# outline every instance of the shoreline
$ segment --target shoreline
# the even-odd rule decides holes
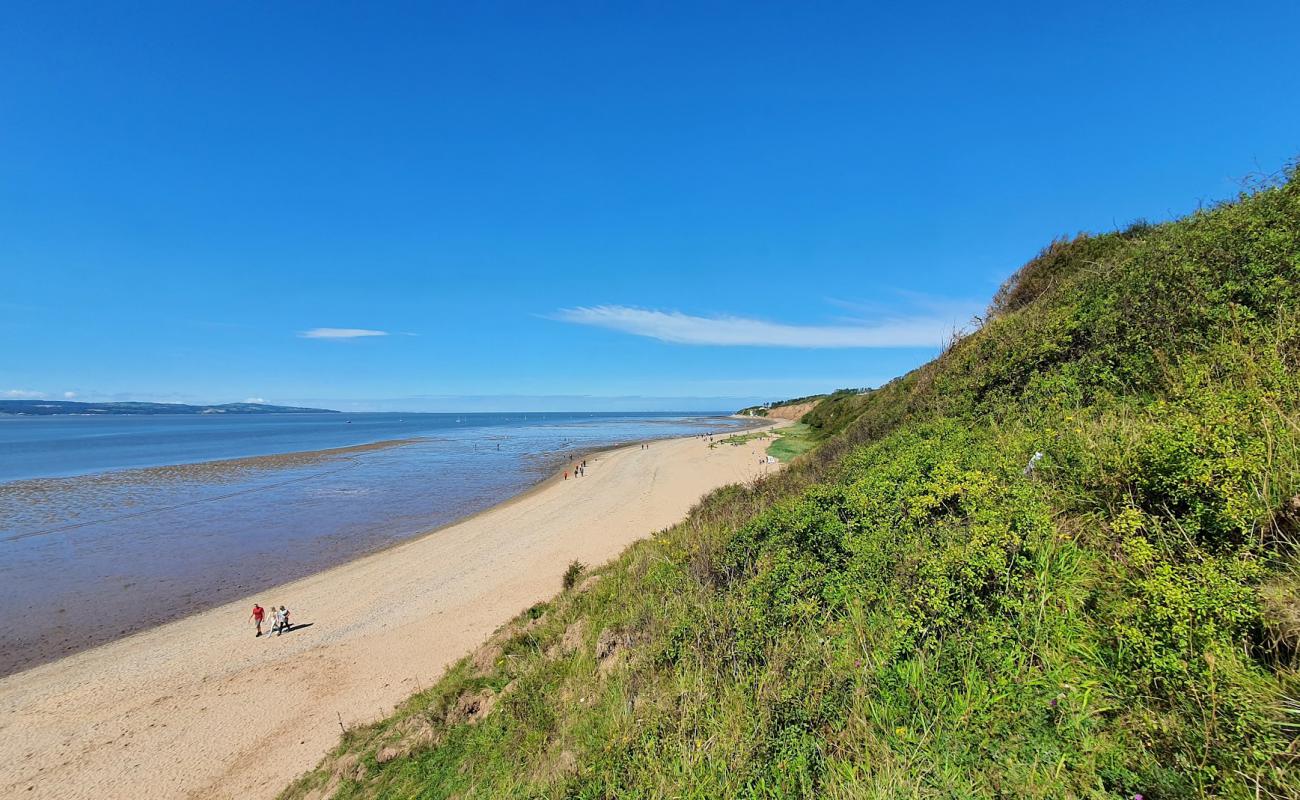
[[[461,510],[460,516],[443,515],[419,527],[403,525],[401,516],[385,519],[381,508],[364,535],[373,540],[363,546],[312,549],[310,563],[299,560],[272,570],[255,556],[255,570],[245,570],[232,561],[226,568],[204,573],[215,577],[185,593],[181,602],[167,604],[166,612],[155,601],[156,590],[145,603],[102,588],[79,589],[71,583],[45,601],[60,607],[54,630],[18,624],[16,620],[31,611],[16,605],[10,611],[11,626],[1,626],[0,679],[126,638],[165,623],[188,618],[255,593],[270,591],[276,586],[303,579],[436,532],[539,490],[573,458],[588,458],[644,442],[662,441],[673,437],[652,437],[619,442],[587,451],[567,447],[520,457],[518,484]],[[0,534],[0,543],[76,534],[76,528],[133,525],[131,517],[157,518],[188,506],[225,500],[229,496],[265,490],[263,486],[240,487],[249,476],[342,467],[371,453],[416,445],[438,437],[408,436],[342,446],[145,467],[129,467],[63,478],[28,478],[0,484],[0,511],[52,501],[59,496],[159,485],[192,486],[196,489],[233,482],[233,495],[222,492],[194,498],[173,497],[172,502],[132,508],[99,508],[87,518],[54,520],[39,529],[18,527]],[[131,575],[120,580],[127,588],[152,575]],[[316,480],[317,475],[303,475],[288,482]],[[159,572],[156,577],[166,581],[168,573]],[[265,526],[274,524],[268,515]]]
[[[138,463],[120,463],[76,468],[72,470],[39,471],[34,474],[0,476],[0,486],[27,481],[67,480],[134,471],[188,467],[204,464],[276,458],[288,455],[322,453],[368,447],[382,443],[441,438],[442,429],[434,425],[404,430],[391,428],[323,446],[293,446],[266,451],[256,446],[250,451],[204,455],[193,453],[181,458],[166,458]],[[571,421],[575,418],[615,421],[622,419],[692,419],[733,418],[737,416],[720,412],[687,412],[415,412],[405,415],[411,418],[431,417],[465,419],[484,417],[489,424],[478,426],[491,431],[495,426],[490,422],[503,418],[538,416],[544,423],[548,415]],[[172,419],[190,421],[204,418],[235,422],[276,418],[319,416],[313,414],[194,415],[0,415],[0,423],[21,424],[40,424],[60,420],[93,419],[97,421],[116,420],[136,423],[146,419]],[[361,418],[369,416],[399,417],[397,423],[406,422],[397,412],[357,412],[354,416]],[[330,412],[330,416],[344,417],[347,412]],[[447,430],[464,430],[459,426]]]
[[[347,725],[371,721],[429,682],[521,610],[556,593],[563,568],[575,557],[595,566],[616,557],[627,545],[679,520],[702,495],[719,486],[758,477],[756,459],[744,448],[711,448],[693,436],[634,442],[579,455],[589,461],[588,476],[566,482],[553,472],[526,490],[487,509],[329,569],[0,679],[0,791],[28,797],[272,797],[337,743],[339,718]],[[284,639],[255,639],[244,621],[253,599],[288,604],[298,627]],[[766,419],[753,428],[780,424]]]
[[[288,451],[267,454],[141,466],[123,466],[96,471],[63,475],[43,475],[9,479],[0,483],[0,490],[42,483],[63,483],[79,481],[116,482],[129,481],[132,477],[172,472],[183,473],[232,471],[242,469],[267,469],[304,465],[335,458],[345,458],[352,454],[400,447],[429,440],[428,436],[414,436],[395,439],[382,439],[364,443],[322,449]]]

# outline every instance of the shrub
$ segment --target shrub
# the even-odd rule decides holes
[[[568,566],[563,574],[562,583],[563,589],[567,591],[573,588],[586,569],[586,565],[575,559]]]

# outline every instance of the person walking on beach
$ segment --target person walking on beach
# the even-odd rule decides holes
[[[280,609],[273,609],[273,620],[274,618],[273,630],[277,637],[281,635],[285,626],[285,617],[283,607]]]
[[[262,625],[265,613],[263,608],[255,602],[250,615],[250,620],[255,624],[256,630],[255,638],[262,636]]]
[[[281,605],[277,613],[277,620],[278,628],[277,635],[278,635],[289,630],[289,615],[285,606]]]

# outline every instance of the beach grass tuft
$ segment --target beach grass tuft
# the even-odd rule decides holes
[[[574,587],[587,568],[585,564],[575,559],[569,564],[564,573],[562,580],[563,590],[568,591]]]

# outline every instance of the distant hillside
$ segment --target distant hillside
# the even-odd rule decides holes
[[[822,798],[1300,799],[1300,175],[1173,222],[1056,240],[1006,281],[979,330],[954,342],[937,359],[869,393],[822,400],[805,419],[824,439],[769,478],[716,490],[681,523],[629,548],[621,557],[521,615],[384,721],[350,730],[320,766],[287,789],[283,798]]]
[[[216,405],[196,405],[140,402],[122,402],[96,403],[69,401],[35,400],[0,400],[0,415],[42,416],[63,415],[165,415],[188,414],[268,414],[321,413],[339,413],[332,410],[301,407],[292,407],[250,403],[232,403]]]
[[[821,394],[802,397],[742,409],[736,413],[742,416],[760,416],[797,421],[803,420],[812,424],[816,435],[824,436],[840,429],[843,425],[832,426],[832,421],[842,419],[845,423],[857,414],[843,415],[842,410],[845,405],[858,406],[872,390],[866,389],[847,388],[838,390],[830,394]],[[811,419],[804,418],[815,410],[818,412],[817,422],[813,423]],[[834,408],[828,413],[822,413],[828,405]]]
[[[778,416],[770,413],[774,410],[803,405],[815,405],[817,401],[829,395],[819,394],[772,402],[744,408],[735,413],[744,416]]]
[[[792,420],[797,421],[819,404],[820,399],[814,399],[801,402],[791,403],[773,406],[767,409],[766,416],[770,418]]]

